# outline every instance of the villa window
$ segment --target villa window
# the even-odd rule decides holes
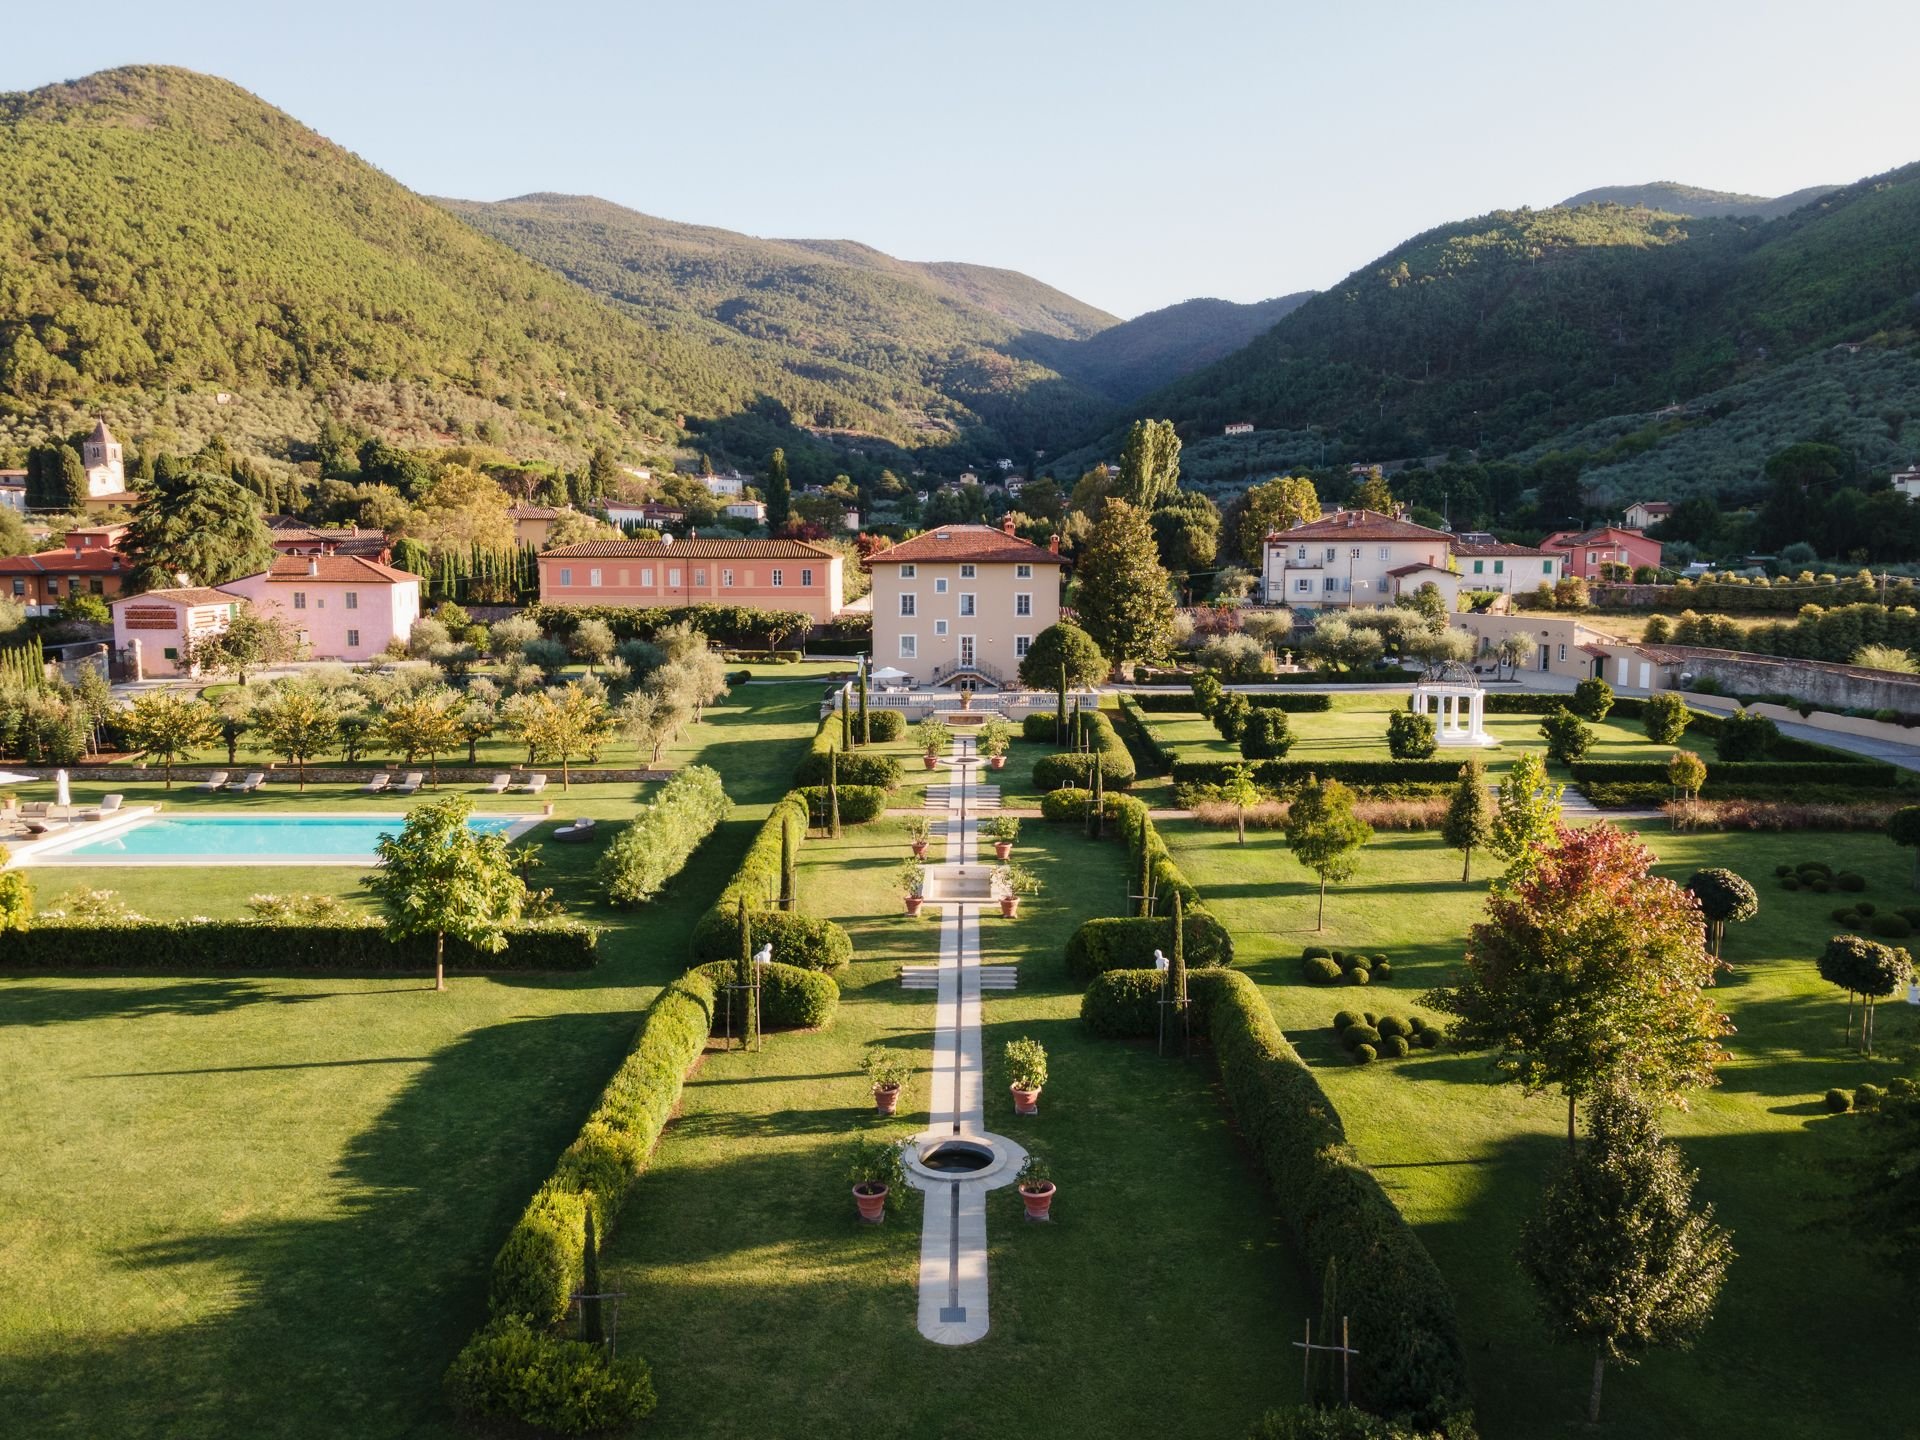
[[[1349,560],[1358,560],[1361,556],[1361,548],[1356,546],[1349,549],[1348,556]]]
[[[166,647],[163,651],[164,658],[171,661],[177,661],[179,657],[177,648],[173,647]]]
[[[344,597],[344,605],[347,610],[356,610],[358,607],[358,593],[353,591],[347,591]]]
[[[558,572],[559,576],[558,583],[561,587],[571,587],[573,583],[571,567],[563,567]]]
[[[899,598],[899,614],[903,617],[914,617],[917,612],[916,608],[917,598],[914,592],[903,592]]]
[[[724,588],[732,588],[734,585],[734,571],[724,567],[721,571],[721,586]]]
[[[1543,574],[1551,576],[1553,572],[1553,562],[1551,559],[1543,560]]]
[[[357,648],[361,645],[360,631],[356,629],[349,629],[346,633],[346,642],[349,648]]]
[[[1019,635],[1014,638],[1014,654],[1016,659],[1024,659],[1028,654],[1030,648],[1032,637],[1027,635]]]
[[[1031,564],[1018,564],[1015,571],[1017,579],[1028,579],[1032,578],[1033,568]]]
[[[944,619],[935,620],[934,631],[936,638],[940,638],[945,637],[948,633],[948,621]]]
[[[594,588],[602,587],[603,582],[603,571],[599,568],[590,568],[589,573],[589,587]]]
[[[902,579],[911,579],[916,578],[916,566],[913,564],[901,564],[899,567],[899,577]]]
[[[1587,561],[1590,566],[1598,563],[1598,553],[1589,551],[1587,557]]]
[[[774,587],[783,587],[784,583],[784,573],[782,569],[775,568],[771,573],[771,585]]]
[[[652,588],[654,582],[654,570],[650,567],[643,567],[640,571],[640,583],[642,587]]]
[[[293,598],[293,608],[297,610],[303,610],[307,608],[307,596],[305,592],[295,592]]]
[[[899,658],[906,659],[917,659],[917,636],[910,634],[904,634],[899,637]]]
[[[707,583],[707,571],[703,568],[695,568],[693,572],[693,584],[698,587],[704,587]]]
[[[958,595],[959,607],[959,615],[963,617],[970,617],[976,615],[976,599],[974,593],[966,592]]]
[[[1015,613],[1017,617],[1030,617],[1032,613],[1032,595],[1028,593],[1017,593],[1015,599]]]
[[[936,578],[935,583],[935,594],[943,594],[947,593],[948,587],[948,582],[946,578]]]
[[[1473,563],[1473,573],[1477,575],[1484,573],[1484,567],[1485,561],[1476,559]]]
[[[1558,660],[1565,661],[1567,657],[1567,646],[1563,643],[1558,645]]]
[[[17,597],[26,595],[26,582],[22,579],[15,578],[12,582],[12,586],[13,594]]]
[[[801,586],[804,588],[811,588],[814,584],[814,571],[810,568],[803,568],[801,571]]]
[[[1499,575],[1504,573],[1504,561],[1497,559],[1494,562],[1493,573]]]
[[[1383,561],[1387,560],[1391,558],[1390,548],[1386,546],[1378,547],[1377,558]]]
[[[94,595],[103,595],[104,591],[103,582],[98,579],[93,579],[88,582],[89,588],[89,592]]]
[[[672,568],[667,571],[669,589],[681,587],[682,582],[682,571],[678,568]]]
[[[1339,583],[1338,578],[1329,576],[1324,578],[1323,585],[1324,590],[1329,593],[1337,592]]]
[[[1300,593],[1310,593],[1312,589],[1312,583],[1310,578],[1301,578],[1296,581],[1296,590]]]
[[[1336,547],[1325,547],[1324,557],[1325,561],[1330,562],[1334,561],[1337,557],[1337,551]]]
[[[1305,562],[1307,559],[1307,547],[1303,545],[1297,547],[1296,558],[1299,562]]]
[[[976,567],[972,564],[962,564],[960,567],[960,578],[975,578],[976,574]]]

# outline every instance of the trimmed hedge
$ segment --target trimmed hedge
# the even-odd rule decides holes
[[[781,886],[782,826],[790,827],[789,844],[796,851],[804,841],[809,819],[806,799],[798,792],[790,792],[776,804],[749,847],[733,877],[695,927],[691,945],[696,962],[737,959],[740,949],[738,908],[743,897],[746,903],[756,943],[771,942],[778,960],[812,970],[838,969],[851,961],[854,947],[846,931],[834,921],[764,908]]]
[[[894,757],[856,750],[851,752],[841,751],[835,768],[827,758],[839,747],[839,717],[837,712],[823,719],[807,754],[796,771],[795,784],[801,786],[825,786],[829,781],[831,767],[839,786],[864,785],[877,786],[889,791],[900,786],[904,774],[900,761]]]
[[[1096,762],[1101,772],[1103,786],[1110,790],[1123,790],[1131,786],[1137,777],[1137,770],[1131,755],[1106,716],[1097,711],[1082,711],[1082,723],[1088,730],[1090,753],[1062,753],[1044,757],[1034,764],[1033,773],[1035,788],[1042,792],[1063,788],[1089,788]]]
[[[1152,1036],[1158,1034],[1160,1005],[1165,992],[1165,976],[1155,968],[1110,970],[1095,977],[1083,995],[1080,1012],[1081,1021],[1097,1036],[1118,1039]]]
[[[1428,1252],[1374,1177],[1349,1146],[1336,1111],[1313,1074],[1282,1034],[1256,984],[1237,970],[1194,971],[1188,983],[1214,1050],[1224,1088],[1237,1121],[1293,1234],[1308,1274],[1321,1275],[1334,1260],[1339,1275],[1342,1309],[1352,1317],[1359,1352],[1353,1365],[1359,1389],[1370,1409],[1432,1423],[1466,1407],[1469,1395],[1463,1349],[1451,1292]]]
[[[900,740],[906,732],[905,715],[900,710],[876,708],[870,705],[868,713],[868,729],[874,744]],[[855,721],[856,729],[858,723],[856,714]]]
[[[889,792],[880,786],[842,784],[837,787],[839,815],[843,825],[861,825],[879,819],[886,812]],[[829,811],[829,793],[827,785],[800,787],[793,792],[803,798],[816,825],[824,823]]]
[[[1051,712],[1035,712],[1024,717],[1021,723],[1022,738],[1030,742],[1050,744],[1057,743],[1057,716]]]
[[[39,970],[113,970],[136,973],[227,971],[358,971],[432,973],[435,941],[428,935],[390,942],[379,922],[337,925],[270,925],[244,920],[155,920],[98,922],[36,920],[30,930],[0,930],[0,966]],[[585,971],[596,965],[599,930],[575,920],[509,926],[507,949],[498,953],[480,950],[449,934],[445,944],[448,971]]]
[[[580,1340],[567,1339],[533,1330],[519,1316],[506,1316],[485,1328],[457,1357],[444,1378],[447,1397],[452,1409],[471,1419],[508,1420],[562,1434],[583,1434],[627,1430],[652,1413],[658,1402],[647,1362],[630,1354],[610,1360],[604,1347]]]
[[[493,1317],[519,1316],[535,1327],[549,1327],[562,1321],[584,1275],[584,1222],[586,1206],[591,1203],[602,1244],[616,1220],[626,1191],[641,1170],[678,1102],[685,1075],[702,1052],[711,1031],[715,1004],[714,986],[703,976],[690,973],[666,987],[645,1011],[634,1044],[572,1144],[562,1154],[551,1177],[529,1203],[494,1261],[488,1304]]]
[[[1108,972],[1152,968],[1154,950],[1171,950],[1172,922],[1169,917],[1097,917],[1083,922],[1070,937],[1065,953],[1067,973],[1075,980],[1084,983]],[[1209,967],[1229,963],[1233,949],[1231,937],[1224,926],[1206,910],[1195,909],[1184,915],[1185,955],[1189,967]]]
[[[654,897],[674,878],[729,811],[730,805],[718,773],[706,765],[692,765],[674,774],[651,804],[642,807],[634,819],[618,832],[601,857],[596,874],[614,905],[637,906]]]
[[[840,996],[839,986],[828,974],[774,961],[762,969],[760,1025],[768,1029],[823,1029],[831,1024],[836,1014]],[[738,961],[716,961],[700,966],[690,973],[706,977],[716,991],[714,1034],[728,1035],[726,998],[718,992],[733,981]]]
[[[1450,785],[1457,780],[1463,759],[1457,756],[1424,760],[1320,760],[1308,761],[1270,760],[1250,763],[1255,782],[1265,788],[1279,790],[1306,784],[1311,780],[1337,779],[1354,787],[1414,783]],[[1175,784],[1221,784],[1228,778],[1228,773],[1246,761],[1221,760],[1177,761],[1171,769]]]
[[[1319,693],[1278,694],[1239,691],[1253,709],[1273,709],[1293,713],[1326,712],[1332,710],[1332,696]],[[1200,714],[1189,689],[1176,692],[1160,693],[1122,692],[1121,699],[1123,708],[1130,701],[1142,712]]]
[[[1134,748],[1137,761],[1144,761],[1144,768],[1156,776],[1169,773],[1177,758],[1176,752],[1165,745],[1155,736],[1141,708],[1135,702],[1136,697],[1123,694],[1119,702],[1120,712],[1130,732],[1130,743]]]

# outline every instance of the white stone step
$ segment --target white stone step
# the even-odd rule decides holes
[[[899,977],[904,988],[912,990],[933,990],[938,988],[941,971],[937,964],[903,964],[900,968]],[[979,966],[977,972],[982,991],[1012,991],[1018,987],[1018,965]]]

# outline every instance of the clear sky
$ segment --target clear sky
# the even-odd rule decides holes
[[[93,2],[81,7],[16,4],[0,23],[0,90],[24,89],[123,63],[164,61],[235,80],[421,192],[488,200],[542,189],[596,194],[653,214],[765,235],[855,238],[907,259],[959,259],[1022,270],[1124,317],[1199,294],[1245,301],[1329,284],[1421,229],[1502,206],[1547,205],[1594,185],[1664,180],[1770,195],[1920,161],[1914,78],[1920,11],[1914,0],[1694,0],[1204,3],[1200,0],[999,3],[729,3],[420,4],[347,0],[311,5]]]

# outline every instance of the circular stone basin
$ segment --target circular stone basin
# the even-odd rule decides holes
[[[990,1146],[967,1140],[944,1140],[927,1147],[919,1155],[920,1165],[928,1170],[943,1174],[971,1174],[985,1169],[994,1163],[996,1157]]]

